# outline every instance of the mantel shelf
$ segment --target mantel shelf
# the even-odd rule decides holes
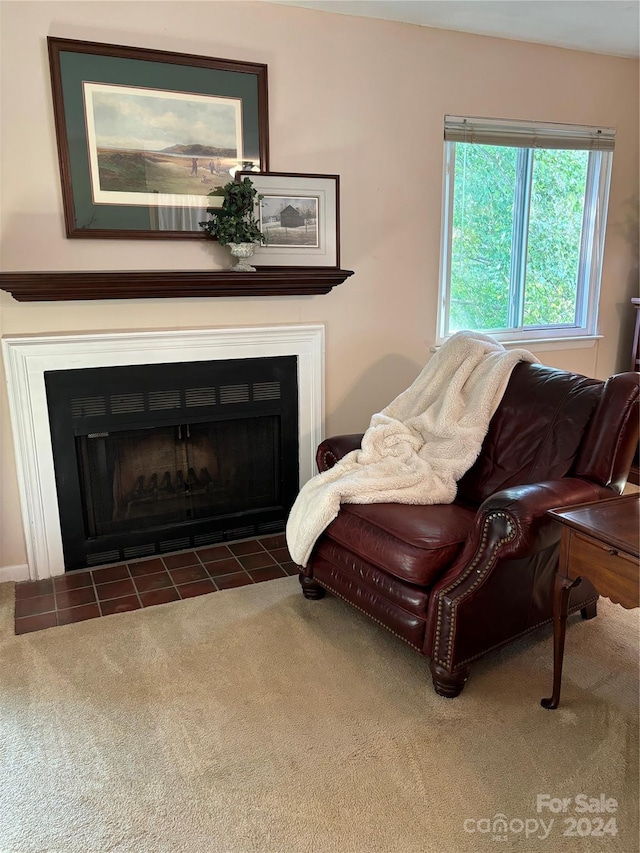
[[[352,275],[354,271],[320,267],[269,267],[246,273],[227,270],[157,271],[74,271],[0,272],[0,289],[7,291],[19,302],[40,301],[90,300],[146,298],[292,296],[325,294]]]

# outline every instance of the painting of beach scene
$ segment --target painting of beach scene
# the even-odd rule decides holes
[[[261,229],[267,240],[267,246],[290,247],[305,247],[318,248],[318,197],[289,197],[274,195],[265,195],[260,202],[260,223]]]
[[[97,83],[83,82],[83,91],[93,203],[98,204],[139,205],[165,207],[170,204],[203,208],[210,204],[201,197],[232,180],[228,169],[242,165],[242,99]]]

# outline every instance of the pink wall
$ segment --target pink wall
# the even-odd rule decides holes
[[[442,175],[442,126],[445,113],[612,126],[617,128],[603,283],[599,342],[590,348],[536,352],[541,361],[600,377],[625,367],[631,332],[629,301],[638,284],[638,62],[517,42],[252,2],[3,2],[1,8],[1,60],[0,263],[3,269],[205,269],[226,264],[226,252],[201,242],[69,240],[65,239],[46,50],[46,35],[52,35],[268,63],[271,166],[273,170],[341,174],[342,265],[356,274],[328,295],[319,297],[243,299],[180,299],[32,304],[15,302],[7,293],[0,293],[0,334],[4,335],[66,331],[323,322],[327,328],[327,433],[363,429],[369,418],[415,378],[435,339]],[[5,400],[2,396],[0,462],[0,568],[25,562],[15,469]]]

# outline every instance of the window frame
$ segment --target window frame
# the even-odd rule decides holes
[[[509,328],[477,330],[491,335],[502,342],[583,341],[597,338],[597,323],[613,151],[579,146],[589,151],[579,255],[575,324],[525,326],[517,321],[523,314],[531,190],[531,177],[535,147],[518,147],[512,143],[519,153],[515,191],[518,195],[514,213],[512,235],[511,276],[509,294]],[[468,144],[459,140],[444,140],[443,161],[442,224],[436,344],[441,345],[454,331],[449,331],[455,173],[455,153],[457,143]],[[554,147],[561,150],[570,150],[559,144],[548,146],[541,144],[539,148]],[[521,123],[535,134],[536,124]],[[513,247],[518,247],[520,255],[514,264]],[[542,126],[548,134],[549,125]],[[474,144],[489,144],[480,140]],[[485,119],[485,126],[492,126]]]

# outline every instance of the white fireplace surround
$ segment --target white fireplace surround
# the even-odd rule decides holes
[[[44,377],[45,371],[117,366],[262,357],[296,356],[298,368],[299,420],[299,468],[301,485],[313,475],[316,448],[322,437],[324,413],[324,327],[320,325],[283,325],[264,327],[193,329],[174,331],[133,331],[80,334],[5,337],[2,342],[7,377],[9,405],[14,441],[22,515],[28,562],[28,578],[34,580],[64,574],[64,563]]]

